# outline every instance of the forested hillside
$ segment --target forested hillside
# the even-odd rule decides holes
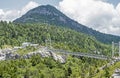
[[[0,78],[80,78],[78,77],[83,78],[91,78],[97,75],[95,74],[99,72],[99,70],[98,72],[99,67],[107,63],[107,61],[93,59],[85,58],[80,58],[82,59],[75,58],[68,56],[67,61],[65,64],[62,64],[53,60],[52,58],[43,58],[39,56],[33,56],[32,58],[28,59],[21,59],[15,60],[1,61],[0,64]],[[106,76],[101,76],[104,77]]]
[[[65,27],[72,29],[81,33],[84,33],[94,37],[99,41],[103,43],[110,44],[111,44],[112,41],[116,42],[120,41],[120,37],[118,36],[108,34],[102,33],[98,31],[91,29],[93,28],[88,28],[87,26],[80,24],[77,22],[71,19],[61,12],[54,7],[50,5],[42,5],[44,6],[40,6],[33,9],[27,12],[26,14],[19,18],[13,21],[13,22],[18,23],[32,23],[30,24],[37,23],[47,23],[53,25]]]
[[[70,29],[59,27],[49,25],[49,26],[46,24],[16,24],[4,22],[0,22],[0,47],[3,48],[3,45],[20,46],[22,44],[20,43],[26,42],[37,43],[41,45],[45,45],[45,41],[51,39],[51,43],[52,47],[60,49],[68,50],[76,52],[92,52],[90,53],[100,52],[102,54],[109,54],[110,56],[110,52],[111,48],[107,45],[103,44],[99,42],[93,37],[80,33]],[[49,45],[49,40],[48,43]]]
[[[3,46],[10,46],[12,47],[21,45],[21,43],[26,42],[36,43],[40,45],[45,46],[46,40],[52,39],[51,40],[51,46],[54,48],[72,51],[77,52],[84,52],[95,53],[99,52],[100,54],[109,55],[111,54],[111,47],[108,45],[106,45],[97,41],[94,37],[86,35],[87,34],[80,33],[73,30],[62,27],[59,27],[46,24],[19,24],[9,23],[1,21],[0,24],[0,45],[1,49],[5,47]],[[82,57],[78,58],[69,56],[67,56],[66,61],[64,64],[59,63],[61,62],[56,61],[50,57],[44,58],[38,55],[36,55],[28,59],[19,58],[21,59],[12,60],[0,61],[0,78],[45,78],[79,78],[77,77],[84,78],[96,78],[100,77],[103,78],[110,77],[115,69],[115,68],[109,70],[107,67],[105,70],[99,70],[100,67],[108,63],[110,61],[94,59],[90,58]],[[23,50],[22,53],[19,53],[22,51],[20,50],[19,50],[16,52],[21,54],[27,53],[31,50],[30,49],[28,50]],[[114,67],[114,64],[113,66],[110,67]],[[49,40],[48,43],[49,45]]]

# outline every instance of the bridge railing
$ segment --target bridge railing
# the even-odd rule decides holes
[[[93,58],[102,59],[108,59],[110,57],[103,55],[93,54],[80,52],[72,52],[64,50],[58,49],[52,49],[53,52],[56,52],[65,54],[70,55],[81,56]]]

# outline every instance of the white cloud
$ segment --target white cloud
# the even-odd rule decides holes
[[[23,8],[21,11],[21,14],[24,14],[31,9],[35,8],[35,7],[39,6],[38,3],[31,1],[24,7]]]
[[[37,7],[38,5],[38,3],[31,1],[20,10],[9,10],[5,11],[2,9],[0,9],[0,20],[11,21],[12,21],[17,18],[21,16],[31,9]]]
[[[80,23],[95,29],[100,31],[106,33],[117,35],[120,35],[120,2],[115,8],[115,6],[109,3],[105,2],[105,0],[63,0],[59,3],[59,7],[61,11],[73,19],[79,22]]]

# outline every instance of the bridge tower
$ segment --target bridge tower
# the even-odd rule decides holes
[[[114,42],[112,42],[112,57],[114,57]]]
[[[49,37],[46,37],[45,43],[47,48],[50,47],[48,48],[52,48],[51,43],[51,35],[47,36]],[[45,23],[47,26],[46,27],[47,31],[46,31],[48,34],[48,28],[49,24],[45,21]]]
[[[52,48],[51,43],[51,38],[45,40],[46,46],[47,47]]]
[[[119,42],[119,58],[120,56],[120,40]]]
[[[120,58],[120,40],[119,43],[116,43],[112,42],[112,57],[116,56],[115,55],[115,53],[119,53],[118,54]],[[118,52],[115,52],[116,46],[118,48]]]

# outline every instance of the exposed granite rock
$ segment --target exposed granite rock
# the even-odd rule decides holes
[[[61,63],[65,63],[66,61],[66,56],[62,55],[59,55],[55,53],[44,47],[42,48],[41,48],[38,50],[34,52],[31,52],[27,54],[23,55],[22,56],[18,54],[13,54],[11,51],[10,53],[6,53],[4,56],[4,58],[0,58],[5,60],[14,59],[20,59],[21,58],[28,59],[35,55],[40,55],[42,57],[52,57],[55,61],[59,61]]]
[[[50,53],[54,60],[59,61],[61,63],[65,63],[66,61],[66,57],[62,55],[59,55],[53,52],[50,52]]]

